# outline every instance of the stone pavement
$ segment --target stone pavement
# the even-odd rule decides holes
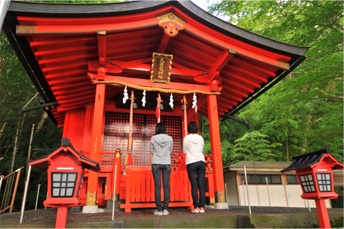
[[[311,213],[308,208],[291,208],[269,207],[252,207],[250,217],[248,207],[230,206],[227,210],[219,210],[206,208],[206,214],[192,214],[185,208],[173,208],[169,209],[170,214],[167,216],[157,216],[153,215],[154,209],[133,209],[131,213],[125,213],[121,210],[116,210],[114,219],[112,222],[112,212],[108,210],[101,213],[91,214],[82,214],[78,207],[71,209],[68,214],[67,224],[67,228],[284,228],[298,227],[301,228],[318,227],[316,209],[311,209]],[[20,224],[20,212],[0,214],[0,228],[55,228],[56,209],[49,209],[29,210],[25,211],[22,224]],[[343,209],[329,209],[331,220],[340,224],[340,218],[342,225],[343,219]]]

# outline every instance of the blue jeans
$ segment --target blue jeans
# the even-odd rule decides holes
[[[158,211],[168,210],[168,206],[170,201],[170,184],[171,165],[157,164],[152,164],[152,172],[154,180],[155,188],[155,199],[156,207]],[[161,176],[162,178],[164,194],[164,201],[162,206],[161,199]]]
[[[200,207],[204,207],[206,199],[205,196],[206,184],[205,175],[206,169],[205,162],[201,161],[199,161],[187,165],[188,176],[191,184],[191,190],[192,194],[193,204],[195,208]],[[198,194],[198,190],[199,192],[199,197]]]

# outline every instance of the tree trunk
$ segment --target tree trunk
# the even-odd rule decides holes
[[[287,132],[285,135],[285,141],[286,155],[286,160],[289,162],[290,161],[289,156],[289,140]]]
[[[18,125],[16,133],[14,146],[12,159],[11,163],[10,172],[13,172],[14,170],[14,164],[17,151],[18,147],[18,143],[20,135],[21,135],[21,131],[24,121],[26,114],[24,113],[20,122],[18,122]]]
[[[40,120],[35,131],[38,132],[39,132],[43,125],[45,121],[48,117],[48,114],[45,112],[43,112],[43,115],[42,115]]]

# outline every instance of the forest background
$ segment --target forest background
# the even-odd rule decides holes
[[[215,16],[246,30],[282,42],[299,46],[310,47],[306,53],[307,59],[283,80],[237,113],[236,117],[248,123],[248,127],[230,119],[222,120],[220,124],[223,166],[231,165],[241,161],[291,161],[293,156],[315,151],[329,147],[333,156],[343,163],[343,45],[344,5],[343,1],[289,1],[285,0],[263,1],[233,1],[223,0],[208,7],[207,11]],[[50,120],[43,109],[34,110],[19,114],[22,109],[40,105],[37,92],[8,42],[3,30],[0,36],[0,173],[5,175],[18,168],[25,166],[29,159],[36,159],[52,152],[60,146],[62,130],[57,128],[54,123]],[[201,133],[206,140],[205,153],[210,151],[208,123],[206,117],[200,117],[201,125]],[[58,3],[99,3],[120,2],[113,0],[65,0]],[[36,185],[45,181],[45,176],[39,176],[32,182],[31,189],[35,189]],[[27,209],[32,209],[33,205],[28,204]],[[32,144],[30,144],[31,133],[33,133]],[[23,187],[19,187],[18,193],[22,192]],[[21,204],[16,201],[16,207]],[[35,196],[28,196],[29,200]],[[45,2],[38,0],[34,2]]]

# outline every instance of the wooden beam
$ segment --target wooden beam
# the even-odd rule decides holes
[[[72,69],[74,70],[69,70],[71,71],[60,73],[62,72],[57,73],[53,73],[53,74],[46,73],[45,76],[47,80],[62,79],[70,77],[78,77],[78,76],[82,77],[84,73],[85,70],[83,68],[82,70],[78,69]],[[60,71],[62,71],[61,68]]]
[[[53,91],[54,95],[63,94],[64,94],[69,90],[80,87],[80,89],[81,87],[84,91],[86,87],[90,85],[89,81],[81,81],[77,82],[74,82],[70,84],[54,85],[51,86],[51,90]],[[88,88],[87,90],[89,90]]]
[[[83,67],[86,65],[82,62],[74,62],[66,65],[64,65],[63,69],[65,70],[69,69],[73,70],[78,69],[81,71],[82,71],[88,68]],[[42,66],[42,70],[44,74],[48,74],[59,73],[61,72],[61,67],[53,66],[45,67],[47,66]]]
[[[105,71],[108,75],[113,74],[119,74],[123,72],[135,72],[143,74],[150,74],[151,69],[151,65],[136,61],[126,62],[127,61],[108,60],[107,62]],[[179,76],[195,78],[197,75],[204,74],[204,72],[202,71],[179,67],[173,67],[172,69],[171,76]],[[88,62],[88,66],[89,72],[96,73],[98,68],[101,66],[97,60],[93,60]]]
[[[245,93],[248,94],[254,93],[254,88],[248,87],[247,85],[238,83],[237,81],[230,79],[226,79],[226,84],[230,85],[231,88],[241,89],[239,90]]]
[[[223,78],[222,82],[226,82],[228,80],[226,79],[231,79],[239,83],[244,84],[247,86],[254,88],[260,88],[261,86],[260,84],[254,81],[247,77],[242,76],[232,72],[228,73],[230,74],[222,74]]]
[[[106,45],[106,31],[99,31],[97,32],[98,50],[98,59],[101,67],[105,67],[106,65],[106,58],[107,54]]]
[[[89,78],[96,84],[110,84],[123,86],[127,86],[132,88],[150,91],[155,91],[169,93],[178,93],[189,94],[193,93],[210,94],[219,94],[219,90],[213,91],[211,85],[203,85],[171,82],[168,84],[150,82],[152,81],[145,79],[133,78],[117,76],[113,76],[105,75],[104,81],[97,81],[96,78],[97,74],[88,73]]]
[[[109,19],[109,23],[89,24],[82,23],[78,24],[61,24],[49,25],[45,24],[35,25],[16,25],[16,31],[17,35],[36,34],[69,34],[92,33],[96,33],[99,31],[119,31],[135,29],[151,27],[156,27],[158,23],[157,19],[153,17],[153,18],[144,19],[140,20],[130,21],[118,23],[119,22],[112,22]]]
[[[59,105],[63,106],[64,103],[71,104],[75,102],[82,102],[87,101],[87,100],[92,98],[92,96],[88,95],[84,95],[80,97],[65,98],[61,99],[57,99],[57,100],[59,104]]]
[[[237,88],[231,87],[229,91],[228,89],[229,93],[230,93],[236,96],[238,96],[242,98],[243,99],[247,98],[248,96],[248,94],[236,89]]]
[[[289,63],[281,61],[278,60],[265,55],[262,55],[258,52],[253,51],[247,47],[244,47],[237,45],[233,42],[225,41],[221,39],[221,36],[223,34],[219,34],[220,36],[217,36],[213,33],[209,33],[209,31],[205,31],[192,25],[186,22],[183,29],[194,35],[205,39],[209,42],[226,50],[232,50],[236,52],[237,54],[246,56],[246,57],[274,66],[284,70],[289,70],[290,68]],[[247,44],[244,45],[248,46]],[[266,52],[266,50],[263,51]]]
[[[244,97],[235,96],[237,95],[227,93],[224,91],[221,92],[221,97],[228,98],[226,99],[231,98],[231,100],[239,102],[242,102],[243,98]]]
[[[226,50],[219,56],[217,60],[212,66],[209,70],[207,75],[196,77],[195,76],[195,81],[197,81],[198,82],[200,78],[202,78],[206,77],[209,83],[218,76],[220,72],[224,67],[232,58],[235,54],[235,52],[230,50]]]
[[[269,67],[268,69],[266,65],[258,65],[254,62],[248,62],[246,61],[242,58],[236,58],[235,60],[235,64],[231,66],[233,67],[241,69],[250,69],[250,71],[255,72],[259,75],[265,75],[273,77],[276,76],[276,69],[275,67],[267,66]],[[241,67],[241,68],[238,66],[246,66],[245,68]]]
[[[218,96],[217,98],[219,102],[220,102],[220,101],[230,105],[237,105],[238,103],[238,101],[234,101],[228,97],[222,96]],[[225,111],[228,111],[224,108],[217,108],[220,110],[225,109]]]
[[[245,76],[245,78],[250,79],[250,81],[258,82],[260,85],[263,81],[263,83],[267,83],[268,81],[268,79],[264,77],[263,77],[259,74],[252,74],[252,72],[247,69],[239,68],[241,67],[236,66],[232,65],[234,66],[231,66],[231,72],[238,75],[236,76],[240,77],[241,74],[243,79]],[[271,76],[272,77],[276,76],[275,75]]]
[[[78,60],[84,61],[88,59],[98,58],[96,54],[89,54],[85,53],[85,54],[74,55],[66,56],[62,56],[51,59],[44,59],[38,60],[38,62],[40,65],[44,65],[60,63],[67,64],[72,62],[76,62]]]
[[[83,91],[77,90],[71,90],[69,95],[69,92],[68,94],[66,93],[58,95],[55,96],[57,101],[63,100],[70,101],[83,99],[87,97],[89,97],[89,91],[81,90]],[[70,94],[74,94],[73,95],[71,98]]]
[[[165,33],[163,33],[163,36],[160,42],[158,50],[158,53],[165,53],[166,48],[171,37],[169,36]]]

